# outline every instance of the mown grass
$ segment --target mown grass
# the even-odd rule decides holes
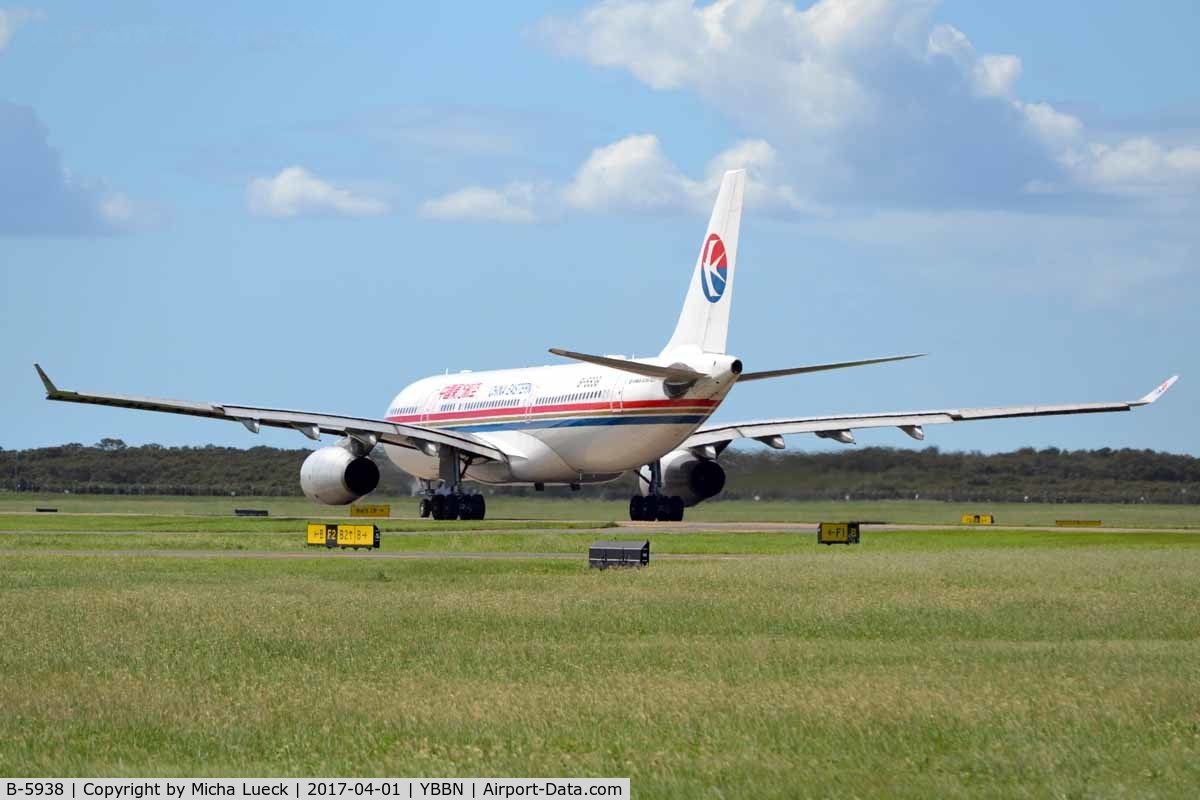
[[[0,775],[629,775],[638,797],[956,796],[1191,797],[1200,783],[1200,694],[1195,665],[1200,654],[1200,554],[1190,534],[963,532],[873,534],[855,548],[819,548],[807,534],[787,556],[741,561],[661,561],[641,571],[588,571],[581,561],[391,561],[340,559],[254,560],[65,556],[6,551],[0,561]],[[706,538],[656,537],[700,547]],[[518,541],[520,534],[480,534]]]
[[[760,531],[678,532],[640,528],[609,533],[557,531],[439,532],[382,532],[380,552],[517,553],[586,553],[590,543],[602,538],[649,539],[652,553],[673,554],[811,555],[814,550],[837,549],[818,546],[814,532],[764,532]],[[1083,530],[1043,531],[991,529],[909,531],[867,531],[857,548],[877,552],[928,552],[1022,548],[1158,547],[1200,548],[1200,534],[1188,532],[1113,533]],[[287,532],[208,533],[204,532],[119,532],[113,533],[59,532],[0,534],[0,552],[35,550],[120,551],[185,550],[248,551],[270,553],[308,552],[318,557],[327,550],[323,547],[308,547],[303,531],[295,526]]]
[[[717,501],[710,501],[687,510],[687,520],[721,522],[757,521],[770,522],[869,520],[928,525],[957,524],[963,514],[993,513],[1004,526],[1053,525],[1057,519],[1101,519],[1106,527],[1200,528],[1200,505],[983,503],[916,501]],[[234,508],[263,508],[273,516],[339,519],[348,516],[349,508],[321,506],[302,498],[146,497],[86,495],[47,495],[0,493],[0,512],[32,512],[35,506],[57,507],[61,512],[231,516]],[[488,496],[488,520],[628,520],[628,505],[626,501]],[[416,498],[370,497],[370,503],[390,503],[396,518],[416,517]]]

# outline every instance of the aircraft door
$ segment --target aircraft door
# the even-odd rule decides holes
[[[423,423],[428,421],[430,415],[436,410],[436,406],[440,396],[438,389],[432,389],[418,406],[420,416],[419,421]]]
[[[521,411],[521,416],[522,422],[527,423],[532,419],[532,411],[535,405],[535,398],[538,393],[538,385],[532,384],[522,400],[523,404]]]
[[[611,411],[614,413],[620,413],[623,409],[625,391],[628,383],[628,377],[622,374],[618,374],[615,378],[613,387],[611,393]]]

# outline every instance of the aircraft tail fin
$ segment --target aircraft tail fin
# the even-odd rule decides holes
[[[725,353],[746,174],[744,169],[725,172],[675,331],[662,353],[664,357],[675,351],[688,350],[721,354]]]

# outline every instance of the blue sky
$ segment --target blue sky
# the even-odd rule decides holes
[[[752,370],[916,351],[932,353],[925,360],[750,384],[735,390],[719,419],[1138,397],[1174,372],[1184,377],[1159,405],[1132,414],[959,425],[930,429],[926,443],[949,449],[1146,447],[1200,455],[1196,301],[1200,294],[1200,54],[1200,7],[1193,3],[992,3],[849,0],[806,5],[764,0],[753,3],[476,4],[467,9],[399,4],[363,7],[259,4],[56,3],[0,7],[0,368],[5,390],[0,446],[13,449],[114,436],[132,442],[304,445],[302,437],[186,418],[45,402],[31,365],[37,359],[63,387],[378,416],[399,387],[430,373],[554,362],[546,347],[652,355],[671,333],[722,167],[748,165],[752,181],[742,234],[730,346]],[[896,430],[861,434],[862,444],[916,446]],[[792,437],[794,449],[841,448],[810,437]]]

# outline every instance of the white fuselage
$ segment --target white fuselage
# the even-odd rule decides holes
[[[468,467],[465,477],[484,483],[583,483],[608,481],[657,459],[676,448],[714,412],[737,377],[722,367],[733,359],[718,355],[713,378],[701,380],[676,397],[669,397],[661,380],[588,364],[582,364],[451,374],[426,378],[405,387],[387,408],[388,420],[469,433],[498,447],[510,456],[507,462],[484,462]],[[436,479],[439,474],[439,458],[414,449],[385,444],[388,458],[403,470],[419,478]]]

